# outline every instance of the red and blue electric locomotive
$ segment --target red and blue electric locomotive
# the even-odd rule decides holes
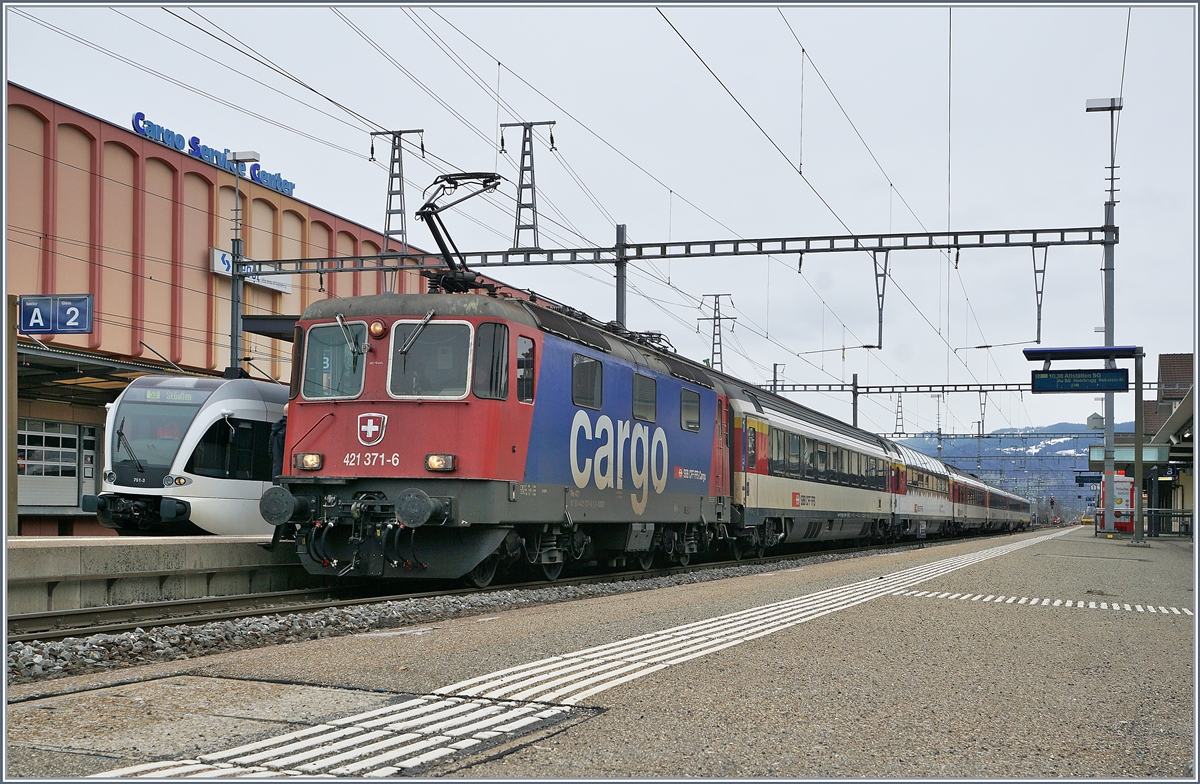
[[[277,525],[298,524],[297,547],[306,568],[315,573],[380,577],[457,578],[485,585],[497,569],[523,559],[548,579],[556,578],[568,560],[636,558],[648,566],[655,550],[685,564],[690,554],[706,548],[715,524],[728,519],[724,443],[714,447],[717,397],[712,380],[694,366],[528,302],[495,297],[446,294],[384,295],[322,301],[309,307],[296,327],[284,477],[259,504],[265,519]]]

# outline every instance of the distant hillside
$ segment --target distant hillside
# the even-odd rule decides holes
[[[981,439],[959,436],[943,438],[941,459],[959,469],[1031,498],[1047,510],[1050,496],[1056,497],[1056,514],[1077,516],[1092,495],[1092,488],[1076,486],[1075,474],[1088,471],[1088,445],[1103,442],[1103,431],[1088,430],[1086,424],[1064,422],[1030,429],[1001,428]],[[938,457],[937,437],[918,437],[900,440],[921,453]],[[1116,432],[1133,432],[1133,422],[1115,423]]]

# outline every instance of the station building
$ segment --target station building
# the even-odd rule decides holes
[[[11,315],[16,295],[92,294],[94,311],[91,334],[16,337],[17,442],[14,454],[18,517],[8,523],[9,535],[111,534],[80,508],[81,495],[98,493],[102,474],[105,409],[133,378],[150,373],[178,373],[171,363],[189,373],[218,375],[229,365],[230,283],[228,263],[233,231],[235,192],[239,192],[246,257],[256,261],[374,255],[385,249],[382,234],[294,196],[304,188],[270,166],[270,150],[262,149],[263,164],[235,174],[224,142],[203,137],[204,129],[173,130],[171,119],[155,116],[150,107],[131,107],[131,117],[124,125],[98,118],[10,82],[7,86],[7,194],[6,272]],[[265,277],[244,287],[244,313],[248,316],[297,315],[317,299],[384,292],[384,272],[334,272],[326,274]],[[290,371],[290,346],[279,329],[248,327],[242,339],[252,375],[286,381]],[[392,289],[401,293],[425,291],[425,280],[415,271],[401,274]]]

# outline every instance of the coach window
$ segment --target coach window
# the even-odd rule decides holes
[[[786,476],[786,449],[788,432],[773,427],[770,431],[769,458],[769,474],[776,476]]]
[[[575,405],[595,409],[602,408],[602,396],[603,376],[602,363],[598,360],[574,353],[572,367],[572,401]]]
[[[877,467],[877,459],[871,456],[868,460],[868,486],[875,489],[879,489],[879,477]]]
[[[827,465],[831,480],[840,483],[844,481],[842,455],[842,450],[838,447],[831,445],[828,448]]]
[[[788,460],[787,473],[790,478],[802,478],[801,453],[801,441],[802,437],[796,434],[788,434]]]
[[[809,438],[801,436],[801,441],[802,469],[804,473],[804,478],[809,479],[816,479],[815,463],[816,459],[816,442]]]
[[[699,433],[700,429],[700,396],[698,392],[687,389],[681,389],[680,406],[681,413],[680,422],[681,428],[686,431]],[[719,423],[720,413],[719,407],[717,413]]]
[[[476,329],[473,388],[474,395],[480,398],[506,400],[508,395],[508,328],[505,324],[487,322],[479,325]]]
[[[756,435],[756,430],[752,424],[747,431],[747,470],[755,473],[757,464]]]
[[[656,421],[656,380],[650,377],[635,373],[633,377],[633,415],[635,419],[652,423]]]
[[[532,403],[534,399],[534,353],[535,349],[533,340],[522,336],[518,336],[517,343],[517,400],[522,403]]]
[[[816,446],[816,478],[820,480],[827,480],[827,458],[828,454],[826,444],[822,442],[818,442]]]
[[[357,397],[362,391],[364,370],[366,364],[363,349],[366,342],[366,326],[363,322],[315,326],[309,329],[305,347],[305,362],[302,389],[304,398],[346,398]]]

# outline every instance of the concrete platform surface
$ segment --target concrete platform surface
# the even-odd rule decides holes
[[[509,611],[485,616],[22,685],[9,689],[6,775],[68,777],[99,773],[139,775],[429,775],[483,777],[1052,777],[1194,777],[1194,561],[1191,541],[1157,541],[1148,549],[1093,537],[1090,528],[1029,533],[824,563],[792,570]]]

